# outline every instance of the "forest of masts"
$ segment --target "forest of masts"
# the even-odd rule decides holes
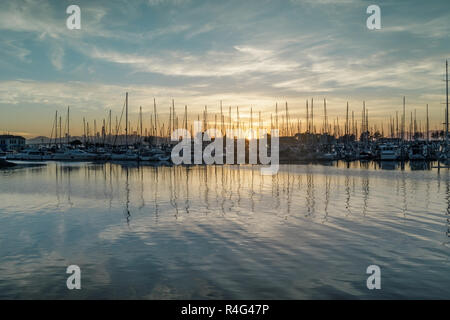
[[[218,109],[211,111],[206,105],[201,114],[197,114],[195,118],[189,117],[187,105],[180,114],[176,111],[174,99],[169,109],[169,115],[164,117],[158,114],[156,100],[153,99],[153,109],[148,119],[144,120],[142,107],[139,107],[139,114],[134,126],[128,116],[128,93],[127,95],[121,115],[113,120],[112,111],[108,111],[107,117],[98,122],[94,120],[90,122],[83,118],[83,129],[82,142],[86,144],[123,144],[123,135],[126,144],[140,143],[146,138],[152,137],[160,140],[160,142],[169,141],[172,132],[176,129],[183,129],[193,132],[193,121],[201,121],[203,131],[214,128],[220,131],[224,137],[227,131],[239,129],[244,133],[254,129],[257,136],[246,135],[245,138],[259,138],[259,128],[269,133],[274,129],[279,129],[279,136],[293,136],[299,133],[308,134],[323,134],[333,136],[337,138],[344,136],[354,136],[357,141],[365,132],[367,136],[376,138],[385,137],[406,140],[423,139],[427,140],[439,138],[439,131],[442,138],[442,128],[436,127],[431,131],[427,104],[425,108],[425,116],[418,120],[416,108],[407,115],[405,97],[403,97],[403,109],[394,113],[383,123],[370,125],[368,108],[363,100],[361,114],[357,116],[347,103],[344,117],[337,116],[330,118],[327,112],[327,103],[325,98],[318,109],[313,99],[306,101],[305,109],[306,113],[306,124],[299,117],[291,116],[287,102],[282,105],[275,104],[274,112],[270,114],[270,119],[263,119],[260,111],[255,111],[250,106],[250,112],[243,115],[238,106],[224,108],[221,101]],[[63,129],[62,118],[56,113],[52,129],[51,138],[56,141],[70,143],[70,109],[68,106]],[[318,117],[317,109],[321,110]]]

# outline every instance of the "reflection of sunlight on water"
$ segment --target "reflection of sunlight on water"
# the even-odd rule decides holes
[[[415,297],[436,297],[444,292],[450,298],[450,288],[445,272],[448,263],[449,197],[449,175],[447,171],[384,171],[370,163],[363,166],[341,164],[337,166],[283,165],[276,176],[261,176],[258,166],[241,166],[143,167],[112,164],[50,164],[46,167],[21,169],[1,176],[0,193],[0,280],[0,297],[30,297],[43,295],[47,297],[87,297],[208,298],[212,297],[247,298],[371,297],[365,289],[365,267],[374,262],[386,270],[388,278],[380,297],[408,297],[412,294],[408,280],[412,276],[421,286]],[[69,293],[56,284],[64,279],[64,268],[71,263],[79,264],[84,271],[86,289],[80,293]],[[20,289],[31,284],[35,289],[26,292]],[[41,268],[37,275],[31,271]]]

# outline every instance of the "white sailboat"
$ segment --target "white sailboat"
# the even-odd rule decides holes
[[[443,144],[441,147],[439,159],[444,162],[448,163],[450,159],[450,150],[448,141],[449,135],[448,128],[449,122],[448,124],[449,118],[449,112],[448,107],[449,103],[448,96],[448,61],[446,61],[446,102],[445,123],[445,139]]]
[[[97,159],[97,155],[93,153],[89,153],[85,151],[77,149],[62,149],[64,150],[59,150],[54,153],[50,158],[49,160],[70,161],[93,161]]]

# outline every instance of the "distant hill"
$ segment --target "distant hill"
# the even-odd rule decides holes
[[[46,143],[49,143],[50,141],[51,140],[47,137],[43,136],[39,136],[37,137],[36,137],[29,139],[26,140],[27,144]]]
[[[37,137],[31,138],[26,140],[26,143],[29,144],[42,144],[53,143],[55,138],[51,139],[49,137],[43,136],[39,136]],[[75,136],[71,136],[70,139],[71,141],[79,139],[80,140],[83,138],[81,137]],[[65,138],[63,138],[63,142],[66,142]],[[59,142],[59,139],[58,140]]]
[[[50,139],[49,137],[43,136],[39,136],[25,140],[27,144],[51,144],[55,142],[54,138]],[[126,140],[124,135],[120,135],[118,136],[113,136],[110,138],[112,144],[114,140],[117,145],[124,145]],[[139,141],[140,139],[136,134],[128,135],[128,142],[130,145],[135,143]],[[100,135],[96,138],[91,136],[89,139],[91,143],[96,143],[94,142],[102,143],[103,139]],[[83,141],[85,139],[81,136],[71,136],[70,141],[78,140]],[[66,138],[63,137],[62,141],[66,144]],[[158,138],[161,139],[166,139],[164,138]],[[59,143],[59,138],[58,141]]]

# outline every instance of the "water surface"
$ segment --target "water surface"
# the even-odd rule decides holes
[[[331,298],[352,299],[407,298],[450,298],[449,229],[450,175],[447,170],[420,170],[385,167],[373,163],[330,166],[316,165],[283,165],[276,176],[261,176],[258,166],[141,167],[132,165],[81,163],[48,163],[44,166],[0,171],[0,298],[5,299],[95,299],[288,299]],[[80,266],[82,274],[82,289],[70,291],[66,286],[66,267],[73,264]],[[379,265],[382,273],[382,290],[368,290],[366,286],[366,268],[373,264]]]

